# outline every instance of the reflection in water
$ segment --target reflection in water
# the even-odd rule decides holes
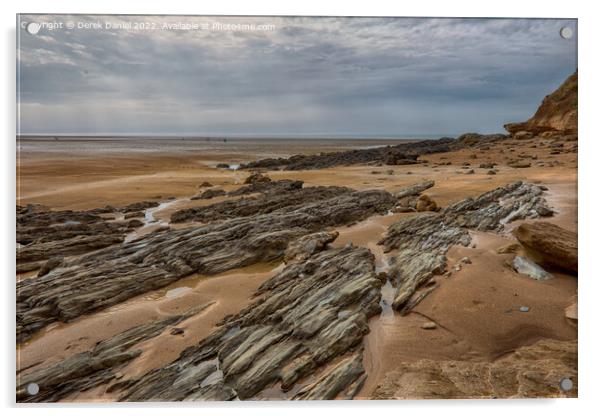
[[[381,319],[391,320],[394,316],[394,312],[392,308],[392,304],[395,296],[396,290],[391,283],[390,279],[387,279],[386,283],[381,287],[381,298],[380,302],[381,310]]]
[[[190,287],[184,286],[182,287],[178,287],[167,291],[165,295],[165,297],[171,299],[179,297],[193,289]]]

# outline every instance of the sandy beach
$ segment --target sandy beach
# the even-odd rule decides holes
[[[464,257],[470,257],[472,263],[446,277],[436,277],[437,288],[407,315],[384,311],[369,320],[370,333],[363,339],[363,359],[367,378],[356,398],[411,398],[416,392],[399,389],[396,373],[407,370],[408,363],[426,362],[447,363],[453,362],[490,363],[541,340],[576,341],[577,329],[565,316],[565,309],[575,301],[577,280],[561,272],[554,272],[554,280],[540,282],[518,275],[507,266],[514,254],[497,254],[497,249],[515,240],[510,231],[519,223],[509,225],[502,234],[471,232],[473,246],[453,246],[446,256],[450,268]],[[221,196],[211,199],[191,200],[204,181],[227,191],[238,189],[248,175],[249,171],[215,168],[218,163],[242,163],[266,157],[266,150],[254,143],[237,143],[218,151],[207,151],[205,143],[187,143],[182,149],[165,142],[152,151],[140,152],[133,148],[111,152],[111,143],[92,141],[79,142],[77,152],[48,152],[48,142],[27,142],[19,158],[19,205],[42,204],[53,210],[81,210],[124,205],[147,200],[165,203],[153,209],[153,218],[168,224],[170,216],[177,210],[204,206],[236,198]],[[279,261],[237,269],[213,276],[191,276],[103,310],[82,316],[70,322],[52,324],[17,347],[18,364],[25,374],[38,366],[59,362],[125,330],[202,305],[202,310],[178,324],[184,335],[174,336],[167,332],[136,345],[143,352],[119,371],[133,379],[171,362],[186,348],[197,343],[214,330],[223,318],[248,306],[259,286],[284,267]],[[533,147],[534,141],[498,142],[487,150],[464,149],[420,157],[425,163],[399,166],[352,165],[316,170],[266,172],[272,180],[302,180],[305,186],[344,186],[359,190],[379,189],[393,193],[416,182],[434,180],[435,184],[427,193],[442,207],[519,180],[547,186],[545,197],[556,214],[549,220],[573,232],[577,227],[576,154],[550,155],[546,147]],[[411,212],[372,217],[353,225],[335,228],[340,233],[332,247],[343,247],[349,244],[370,249],[376,257],[376,269],[384,268],[388,259],[379,243],[390,225]],[[339,141],[325,144],[313,141],[302,146],[308,154],[360,147],[366,143]],[[554,165],[518,169],[507,166],[509,149],[515,154],[526,154],[541,162],[554,161]],[[107,384],[88,391],[66,396],[62,400],[116,400],[118,395],[106,391]],[[478,163],[494,163],[497,167],[495,176],[474,162],[476,153]],[[289,143],[277,143],[269,147],[283,154]],[[434,321],[440,329],[425,332],[422,324]],[[517,311],[521,305],[529,305],[531,311],[527,314]],[[466,175],[463,164],[470,164],[475,173]],[[151,228],[137,233],[136,238],[150,232]],[[173,224],[177,228],[193,226],[189,224]]]

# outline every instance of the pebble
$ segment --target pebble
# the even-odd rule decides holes
[[[518,309],[522,312],[528,312],[530,311],[530,307],[526,306],[522,306]]]
[[[422,330],[423,329],[428,330],[432,330],[437,328],[437,325],[433,322],[427,322],[421,325]]]

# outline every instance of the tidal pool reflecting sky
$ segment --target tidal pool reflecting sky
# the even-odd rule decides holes
[[[346,136],[369,136],[456,135],[467,131],[500,132],[504,123],[528,119],[546,94],[552,91],[577,68],[576,20],[526,19],[339,18],[269,17],[229,17],[21,15],[18,23],[17,74],[21,134],[151,135]],[[559,35],[561,27],[572,27],[574,35],[569,41]],[[30,34],[25,27],[32,22],[42,25],[37,34]]]

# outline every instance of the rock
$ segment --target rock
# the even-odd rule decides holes
[[[447,260],[445,254],[452,245],[459,244],[468,246],[471,240],[468,230],[472,229],[480,231],[502,231],[506,223],[514,220],[538,217],[537,208],[546,205],[541,189],[535,185],[519,181],[487,192],[476,198],[467,198],[449,206],[439,213],[426,213],[405,217],[390,226],[386,235],[379,243],[383,245],[385,253],[397,249],[390,271],[390,277],[396,287],[393,308],[405,314],[429,292],[419,290],[435,276],[445,273]]]
[[[105,235],[101,234],[97,235],[78,235],[70,238],[51,241],[43,241],[32,243],[17,249],[16,259],[18,264],[26,263],[30,263],[42,260],[48,260],[53,257],[64,257],[78,255],[124,242],[124,234],[119,233]]]
[[[421,163],[416,159],[421,155],[450,151],[450,145],[454,144],[455,140],[451,138],[442,138],[438,140],[427,140],[390,146],[386,146],[364,149],[356,149],[347,151],[323,153],[315,155],[295,155],[288,158],[269,158],[241,165],[241,169],[256,169],[260,168],[292,170],[319,169],[345,165],[360,164],[369,164],[404,165]]]
[[[332,370],[328,372],[315,382],[300,390],[294,397],[295,400],[334,400],[340,392],[344,391],[346,387],[351,386],[357,380],[365,381],[365,375],[362,362],[363,357],[361,350],[354,354],[349,358],[341,362]],[[347,398],[351,399],[353,395]],[[355,392],[359,391],[358,387]]]
[[[526,306],[520,306],[519,311],[522,312],[528,312],[530,311],[530,307]]]
[[[495,165],[496,164],[492,163],[488,162],[490,163],[481,163],[479,166],[479,168],[488,169],[493,169]]]
[[[122,389],[120,401],[188,400],[196,397],[203,385],[202,381],[206,373],[196,375],[196,370],[212,364],[222,370],[215,382],[233,392],[232,396],[244,400],[253,398],[275,385],[280,386],[285,394],[299,382],[297,393],[292,392],[290,396],[299,399],[330,399],[349,391],[356,392],[364,379],[362,340],[369,330],[368,319],[379,312],[380,288],[382,284],[375,274],[374,256],[367,248],[347,247],[325,249],[298,263],[291,263],[259,288],[254,302],[237,314],[222,321],[214,332],[199,343],[183,351],[177,359],[167,365],[140,376]],[[312,382],[306,378],[319,370]]]
[[[432,179],[424,182],[417,183],[410,186],[401,190],[397,195],[398,198],[404,198],[410,196],[418,196],[424,191],[433,187],[435,183]]]
[[[338,237],[339,233],[336,231],[329,232],[325,231],[304,236],[290,243],[284,254],[284,262],[288,264],[289,263],[305,261],[312,255],[323,250],[326,245],[334,241]]]
[[[546,263],[563,269],[576,274],[578,270],[578,248],[577,233],[569,231],[551,223],[544,222],[529,223],[521,224],[513,233],[516,237],[528,250],[530,254]]]
[[[212,187],[213,187],[213,184],[209,183],[211,182],[206,181],[202,182],[199,186],[199,188]]]
[[[468,169],[470,170],[466,170],[465,174],[473,174],[475,173],[474,169]]]
[[[40,269],[37,275],[39,277],[45,276],[47,274],[52,270],[57,267],[61,265],[63,261],[63,258],[59,257],[55,257],[50,259],[46,262],[43,265]]]
[[[35,332],[56,321],[68,321],[100,309],[117,304],[137,295],[163,287],[183,277],[196,273],[210,275],[253,264],[281,259],[293,239],[332,227],[350,224],[377,214],[386,214],[393,206],[397,199],[385,191],[355,191],[347,189],[337,195],[318,201],[306,200],[304,204],[283,207],[269,213],[232,218],[218,223],[179,229],[169,229],[159,233],[152,233],[130,242],[64,261],[62,265],[41,278],[21,280],[17,284],[17,337],[19,341],[26,340]],[[35,255],[24,248],[18,254],[22,261],[33,261],[49,254],[46,250]]]
[[[258,181],[243,186],[235,190],[228,192],[228,196],[240,196],[258,193],[271,194],[277,194],[291,191],[300,190],[303,186],[303,182],[298,180],[288,180],[271,181]]]
[[[215,197],[222,196],[226,195],[226,192],[222,189],[207,189],[199,195],[192,197],[191,200],[207,199],[211,199]]]
[[[181,223],[194,221],[205,223],[229,219],[269,213],[285,208],[291,209],[295,206],[300,206],[308,203],[308,201],[317,202],[352,192],[351,188],[337,187],[310,187],[302,188],[302,182],[293,186],[288,181],[283,186],[277,182],[271,182],[272,188],[262,188],[264,193],[258,196],[232,200],[227,200],[210,205],[184,209],[174,212],[171,216],[171,223]]]
[[[271,179],[267,176],[266,176],[259,172],[254,172],[249,176],[245,179],[244,184],[250,184],[267,182],[271,182]]]
[[[490,170],[486,172],[488,173],[486,174],[491,175],[495,175],[497,172],[494,170]]]
[[[420,195],[416,203],[416,211],[418,212],[433,211],[437,211],[438,207],[435,201],[431,199],[428,195]]]
[[[433,330],[437,328],[437,327],[436,323],[432,322],[426,322],[421,325],[421,328],[427,330]]]
[[[137,228],[143,226],[144,224],[141,220],[137,219],[132,219],[127,222],[127,228]]]
[[[554,277],[538,265],[529,259],[522,256],[515,256],[512,264],[515,271],[536,280],[548,280]]]
[[[505,139],[509,136],[498,134],[484,135],[476,133],[465,133],[457,138],[458,143],[465,146],[471,146],[482,145],[486,143],[490,143]]]
[[[459,262],[462,264],[472,264],[472,262],[469,257],[464,257],[459,260]]]
[[[171,335],[180,335],[185,333],[184,329],[177,327],[173,328],[172,328],[170,332]]]
[[[135,211],[133,212],[129,212],[124,215],[124,219],[138,218],[146,216],[144,215],[146,214],[142,211]]]
[[[231,166],[227,163],[218,163],[216,166],[216,168],[221,169],[229,169],[230,167]]]
[[[510,254],[518,252],[521,248],[521,245],[517,243],[510,243],[498,248],[496,251],[499,254]]]
[[[149,208],[153,208],[158,206],[160,202],[154,201],[141,201],[143,202],[139,202],[133,203],[122,208],[121,209],[122,212],[126,213],[143,211]]]

